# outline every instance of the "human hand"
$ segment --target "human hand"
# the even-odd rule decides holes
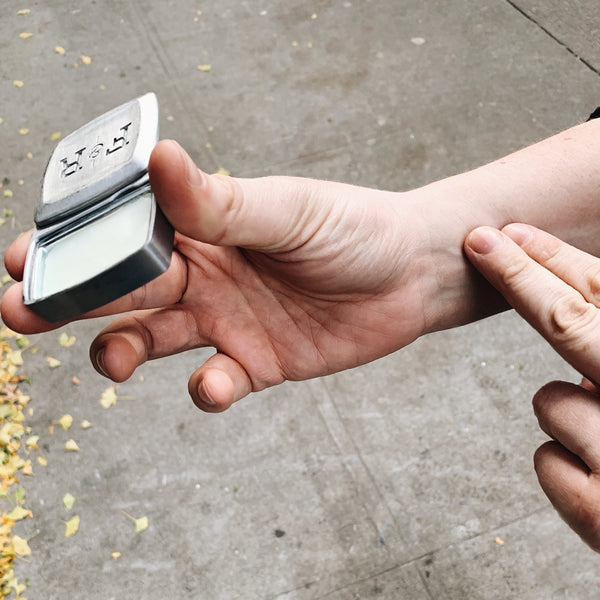
[[[417,219],[401,219],[399,194],[328,182],[286,177],[241,179],[201,173],[177,144],[166,140],[157,145],[150,160],[149,173],[156,200],[177,231],[172,262],[166,273],[138,290],[85,316],[91,317],[131,311],[108,326],[91,344],[91,359],[97,370],[117,382],[127,379],[144,361],[203,346],[213,346],[218,351],[190,377],[189,393],[199,407],[216,413],[249,393],[289,380],[299,380],[331,373],[371,361],[412,341],[425,330],[422,265],[414,238],[419,234]],[[22,284],[16,283],[4,295],[1,306],[3,320],[10,328],[25,333],[46,331],[62,324],[49,324],[22,304]],[[23,236],[13,243],[4,256],[7,269],[16,280],[21,281],[29,236]]]
[[[488,227],[477,228],[465,240],[465,250],[472,263],[504,296],[515,309],[536,328],[567,361],[585,376],[580,385],[556,381],[548,384],[539,390],[533,399],[534,409],[541,428],[553,439],[540,447],[535,454],[534,462],[540,484],[559,514],[580,537],[596,551],[600,551],[600,390],[594,382],[600,382],[600,260],[560,241],[556,238],[533,227],[519,224],[510,224],[500,232]]]

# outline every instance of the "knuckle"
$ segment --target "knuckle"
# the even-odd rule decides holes
[[[594,264],[586,269],[584,276],[588,286],[590,300],[596,304],[600,301],[600,262],[595,261]]]
[[[527,260],[515,260],[505,267],[502,272],[500,277],[503,286],[507,288],[514,288],[521,280],[528,267],[528,263]]]
[[[242,210],[244,206],[244,192],[242,187],[236,178],[220,173],[216,173],[211,176],[221,188],[221,192],[218,195],[220,206],[217,207],[220,214],[221,226],[214,231],[209,242],[216,245],[225,243],[232,225],[238,220],[239,214]]]
[[[549,311],[550,333],[554,338],[572,341],[581,341],[581,339],[592,326],[597,318],[598,312],[597,308],[578,295],[569,294],[561,296],[553,301]]]

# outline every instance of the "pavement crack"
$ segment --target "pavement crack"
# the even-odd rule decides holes
[[[582,57],[576,52],[566,43],[564,42],[543,25],[532,15],[522,8],[513,0],[506,0],[506,2],[532,23],[536,26],[554,41],[564,48],[591,71],[600,77],[600,69],[597,68],[588,61]]]

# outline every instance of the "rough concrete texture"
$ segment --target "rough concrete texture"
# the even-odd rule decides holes
[[[107,411],[98,402],[108,384],[88,364],[86,347],[103,323],[77,323],[64,328],[78,339],[72,348],[59,346],[56,332],[32,337],[23,369],[30,376],[33,414],[27,418],[49,463],[23,482],[34,518],[19,525],[20,536],[31,537],[32,557],[17,563],[18,577],[30,580],[27,599],[198,599],[345,600],[360,598],[395,600],[596,599],[600,588],[598,558],[561,522],[538,487],[532,464],[532,452],[544,440],[530,407],[530,397],[546,380],[577,377],[513,312],[459,329],[431,335],[376,363],[321,380],[287,385],[252,396],[220,416],[198,412],[187,397],[186,378],[211,351],[199,350],[146,365],[118,390],[120,400]],[[206,171],[224,167],[236,175],[297,174],[401,190],[469,169],[583,120],[600,102],[599,12],[593,2],[513,0],[286,0],[180,0],[2,2],[0,36],[0,174],[14,194],[1,200],[14,214],[0,229],[2,250],[17,233],[30,227],[53,132],[68,133],[100,113],[151,89],[160,97],[162,137],[176,137]],[[82,521],[77,535],[66,539],[62,521],[77,513]],[[75,426],[67,432],[47,428],[65,413],[73,414]],[[148,529],[138,535],[123,512],[150,520]],[[82,451],[67,454],[62,447],[69,437],[75,438]],[[67,491],[78,499],[71,513],[61,505]],[[61,367],[49,369],[45,356],[61,359]],[[78,429],[82,418],[94,422],[91,430]]]

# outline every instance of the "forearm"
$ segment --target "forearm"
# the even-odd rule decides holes
[[[428,311],[427,330],[431,331],[456,326],[497,312],[506,306],[497,293],[473,270],[462,253],[462,244],[469,231],[480,225],[490,225],[499,228],[511,222],[523,222],[537,226],[592,254],[600,254],[600,119],[580,125],[477,169],[433,183],[404,195],[411,208],[421,215],[421,221],[427,224],[428,244],[431,252],[430,265],[433,272],[428,274],[433,299]]]

